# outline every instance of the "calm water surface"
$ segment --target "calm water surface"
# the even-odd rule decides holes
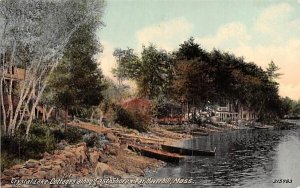
[[[200,137],[184,142],[183,145],[187,147],[202,149],[212,149],[217,146],[216,156],[212,157],[193,156],[186,159],[178,165],[168,165],[162,168],[158,172],[148,174],[149,177],[159,178],[170,177],[178,177],[193,178],[195,184],[191,185],[169,185],[169,187],[223,187],[227,186],[234,187],[263,187],[261,188],[274,187],[293,188],[300,187],[300,121],[295,121],[297,125],[289,130],[241,130],[222,133],[216,133],[206,137]],[[293,183],[272,183],[276,179],[291,179]],[[155,187],[164,187],[160,185]]]

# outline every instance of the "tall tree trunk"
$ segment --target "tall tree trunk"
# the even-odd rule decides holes
[[[35,85],[33,82],[33,79],[30,79],[28,83],[28,85],[26,85],[28,77],[30,73],[26,73],[25,78],[21,86],[21,91],[19,96],[19,100],[17,106],[15,110],[14,117],[12,123],[12,124],[14,127],[17,123],[17,127],[16,129],[17,131],[19,127],[22,122],[24,117],[24,113],[22,113],[20,118],[18,120],[19,113],[21,109],[22,105],[23,105],[24,109],[27,106],[31,98],[34,91]],[[24,103],[25,101],[25,105]]]
[[[196,112],[195,109],[196,111],[195,106],[195,100],[193,96],[193,108],[192,117],[194,121],[196,117]]]
[[[6,116],[6,111],[4,103],[4,96],[3,87],[4,87],[3,84],[4,80],[5,82],[4,78],[4,74],[3,77],[1,79],[0,85],[0,89],[1,105],[2,112],[1,115],[1,121],[2,119],[1,126],[3,122],[3,128],[4,134],[7,134]],[[3,71],[4,69],[3,67],[2,71],[5,72]]]
[[[46,111],[46,120],[45,118],[46,122],[47,122],[54,108],[55,107],[51,107],[47,113]]]
[[[13,117],[12,121],[9,122],[9,127],[15,129],[16,123],[17,125],[17,130],[23,119],[23,117],[18,119],[20,108],[21,110],[21,106],[24,105],[25,98],[30,99],[32,95],[28,92],[35,87],[35,84],[33,82],[33,78],[29,77],[30,74],[32,74],[34,73],[31,73],[32,67],[32,66],[28,69],[30,70],[26,70],[25,79],[24,81],[20,81],[21,85],[21,91],[20,91],[18,103],[16,108],[14,111]],[[17,119],[18,121],[18,123],[17,123]],[[27,95],[29,94],[30,96]]]
[[[26,134],[26,138],[28,139],[30,127],[31,127],[32,122],[35,112],[35,111],[37,104],[34,103],[31,110],[29,117],[29,120],[27,122]]]
[[[50,107],[49,111],[47,111],[47,106],[44,105],[43,108],[42,115],[42,119],[43,123],[47,123],[47,121],[54,107]]]
[[[262,103],[258,112],[258,114],[260,117],[260,119],[263,118],[264,115],[261,114],[261,112],[266,100],[266,99],[265,97]]]
[[[90,117],[90,121],[91,123],[95,112],[93,107],[92,109],[92,113]]]
[[[188,100],[187,103],[187,119],[189,122],[190,119],[190,115],[189,117],[190,112],[190,108]]]
[[[13,86],[13,66],[14,58],[16,47],[16,41],[14,41],[14,45],[13,48],[11,56],[10,54],[10,59],[8,60],[9,64],[9,82],[8,95],[9,111],[8,109],[9,121],[8,134],[13,135],[14,135],[15,127],[15,123],[13,122],[13,118],[14,110],[12,94]]]
[[[32,90],[27,98],[27,100],[26,100],[24,105],[23,106],[23,110],[19,120],[18,119],[17,127],[16,129],[18,130],[24,118],[26,111],[29,113],[29,108],[28,106],[31,98],[34,91],[33,88]]]
[[[46,108],[44,105],[42,108],[42,122],[45,123],[46,121],[46,115],[47,111],[46,113]]]
[[[67,105],[65,109],[65,113],[64,116],[65,114],[64,121],[64,126],[65,132],[67,128],[67,124],[68,112],[68,107]]]
[[[47,84],[46,85],[47,79],[44,84],[43,84],[41,88],[38,92],[37,96],[32,107],[29,119],[27,123],[26,133],[26,137],[28,138],[29,132],[32,122],[35,110],[41,98],[43,92]]]
[[[9,135],[13,135],[14,134],[14,130],[15,128],[13,123],[12,125],[13,115],[13,107],[12,90],[13,81],[12,79],[12,75],[10,74],[9,86],[8,91],[8,106],[9,106],[8,110],[8,114],[7,114],[9,119],[9,123],[8,132]],[[12,67],[10,64],[9,72],[11,72],[12,68]]]

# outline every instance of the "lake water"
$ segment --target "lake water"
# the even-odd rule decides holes
[[[171,177],[192,178],[195,184],[181,185],[157,185],[152,187],[223,187],[227,186],[234,187],[244,187],[263,188],[274,187],[293,188],[300,187],[300,121],[295,121],[297,125],[288,130],[240,130],[221,133],[217,133],[204,137],[192,138],[194,139],[186,141],[182,144],[187,147],[202,149],[212,149],[217,147],[216,156],[212,157],[192,156],[187,158],[178,165],[174,165],[170,164],[158,170],[158,172],[147,174],[148,177],[158,178]],[[293,183],[273,183],[275,180],[282,181],[287,179]]]

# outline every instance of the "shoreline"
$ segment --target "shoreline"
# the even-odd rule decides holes
[[[152,125],[148,133],[142,133],[122,127],[118,127],[108,128],[100,126],[96,126],[89,123],[73,123],[69,125],[84,129],[91,130],[96,134],[105,134],[109,142],[102,148],[88,148],[85,143],[81,143],[74,145],[68,145],[67,143],[63,143],[63,150],[57,150],[51,155],[46,152],[41,160],[34,160],[30,159],[24,163],[16,165],[3,171],[3,175],[1,181],[3,187],[10,187],[8,180],[14,177],[18,177],[22,179],[33,177],[40,179],[50,179],[54,177],[59,177],[63,174],[73,178],[93,178],[97,177],[110,176],[122,178],[136,178],[143,177],[150,172],[155,173],[160,169],[165,167],[167,163],[159,160],[143,156],[128,149],[127,146],[130,142],[139,143],[145,143],[154,147],[158,146],[161,141],[165,144],[177,146],[181,146],[183,142],[194,138],[195,137],[187,133],[177,133],[168,130],[169,126],[157,125]],[[237,130],[238,128],[232,125],[226,126],[222,128],[211,125],[203,129],[210,134],[217,132],[224,132],[228,130]],[[195,125],[183,125],[185,129],[190,131],[191,128],[195,128]],[[72,170],[68,169],[68,165],[71,165],[71,169],[76,170],[75,174]],[[43,172],[49,173],[50,170],[50,176]],[[196,126],[199,130],[202,127]],[[127,164],[129,160],[131,163]]]
[[[15,165],[10,168],[4,170],[1,174],[1,187],[14,187],[15,185],[10,184],[12,178],[23,179],[29,179],[33,178],[40,179],[46,179],[66,177],[71,178],[91,178],[109,176],[121,178],[133,178],[144,177],[147,170],[153,170],[155,171],[166,163],[156,159],[146,157],[132,151],[127,148],[130,139],[126,137],[135,138],[131,141],[138,143],[146,143],[156,145],[155,141],[161,140],[165,143],[170,144],[177,144],[190,137],[187,135],[175,133],[161,129],[157,127],[153,127],[149,133],[140,133],[136,131],[121,127],[106,128],[101,126],[96,126],[89,123],[76,123],[70,126],[92,130],[93,134],[100,135],[106,134],[105,136],[108,141],[102,148],[88,148],[86,143],[82,142],[74,145],[70,145],[64,141],[58,144],[60,148],[55,150],[52,154],[45,152],[42,158],[38,160],[30,159],[23,163]]]

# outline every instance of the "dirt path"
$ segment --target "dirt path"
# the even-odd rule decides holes
[[[92,131],[98,133],[103,133],[112,132],[112,129],[101,126],[96,126],[90,123],[82,122],[71,122],[67,124],[69,125],[68,126],[76,127]]]

